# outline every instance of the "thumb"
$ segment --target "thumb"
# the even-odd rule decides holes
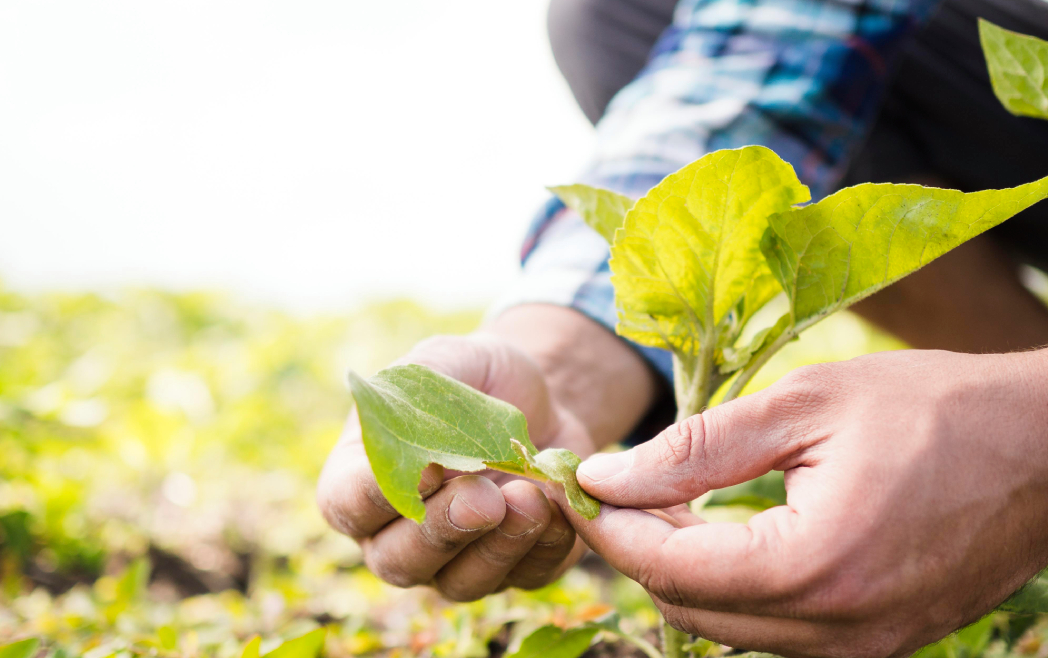
[[[668,507],[692,500],[708,491],[748,481],[783,465],[789,457],[805,445],[804,429],[795,422],[799,415],[787,412],[770,389],[705,411],[671,426],[646,443],[625,452],[594,455],[577,468],[577,477],[582,488],[595,497],[616,506],[640,509]]]

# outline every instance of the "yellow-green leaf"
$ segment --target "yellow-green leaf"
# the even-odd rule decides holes
[[[260,654],[261,637],[256,635],[245,645],[240,658],[259,658]]]
[[[166,625],[158,627],[157,634],[161,647],[166,650],[170,651],[177,648],[178,639],[177,634],[171,626]]]
[[[31,658],[35,653],[39,645],[39,641],[36,637],[0,646],[0,658]]]
[[[986,59],[994,93],[1006,109],[1014,115],[1048,119],[1048,42],[1040,39],[1003,29],[984,19],[979,19],[980,42]]]
[[[970,193],[914,185],[864,184],[839,191],[817,203],[773,216],[761,248],[790,300],[794,335],[830,313],[843,309],[903,277],[973,237],[997,225],[1048,196],[1048,178],[1014,188]]]
[[[579,214],[587,224],[603,237],[611,245],[614,241],[616,230],[623,226],[626,214],[634,204],[633,199],[612,191],[581,184],[547,188],[555,194],[570,208]]]
[[[509,654],[506,658],[576,658],[584,653],[599,630],[597,626],[589,625],[566,630],[553,625],[548,625],[539,628],[524,639],[516,652]]]
[[[275,649],[266,654],[263,658],[316,658],[320,653],[323,646],[326,634],[326,628],[320,628],[302,636],[285,642]]]
[[[753,297],[755,280],[770,281],[759,245],[770,215],[811,199],[808,189],[799,182],[792,167],[767,148],[752,146],[714,152],[670,175],[637,202],[627,214],[623,230],[616,234],[610,261],[619,312],[618,333],[644,345],[670,348],[679,355],[695,355],[706,340],[714,340],[717,326],[749,296],[748,307],[759,308],[778,292],[778,286],[758,287],[759,299]]]

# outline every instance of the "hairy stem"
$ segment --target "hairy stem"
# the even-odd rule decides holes
[[[792,331],[786,331],[770,345],[751,363],[743,369],[729,388],[720,404],[732,401],[740,395],[743,389],[752,379],[757,372],[784,346],[797,335]]]
[[[626,633],[614,633],[620,640],[630,643],[637,647],[649,658],[664,658],[664,654],[660,653],[656,647],[642,638]]]
[[[662,644],[663,654],[664,658],[686,658],[685,646],[691,643],[691,638],[689,634],[677,630],[668,624],[664,618],[661,621]]]

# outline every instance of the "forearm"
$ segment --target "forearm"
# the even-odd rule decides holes
[[[507,309],[484,326],[481,331],[495,335],[522,349],[537,363],[544,374],[552,396],[557,402],[575,415],[585,426],[598,449],[623,439],[648,411],[661,391],[662,382],[638,353],[600,324],[573,309],[545,304],[524,304]]]

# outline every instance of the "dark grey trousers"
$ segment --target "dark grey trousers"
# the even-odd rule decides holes
[[[978,38],[976,18],[983,17],[1003,27],[1048,40],[1048,0],[943,0],[935,13],[907,45],[897,64],[877,119],[866,140],[853,159],[842,186],[866,182],[909,182],[931,178],[965,191],[1016,186],[1048,175],[1048,121],[1015,117],[1006,112],[993,95]],[[612,96],[639,72],[659,35],[670,24],[676,0],[552,0],[549,12],[549,34],[554,57],[585,115],[594,123],[600,118]],[[994,230],[994,236],[1022,261],[1048,267],[1048,202],[1041,203]]]

